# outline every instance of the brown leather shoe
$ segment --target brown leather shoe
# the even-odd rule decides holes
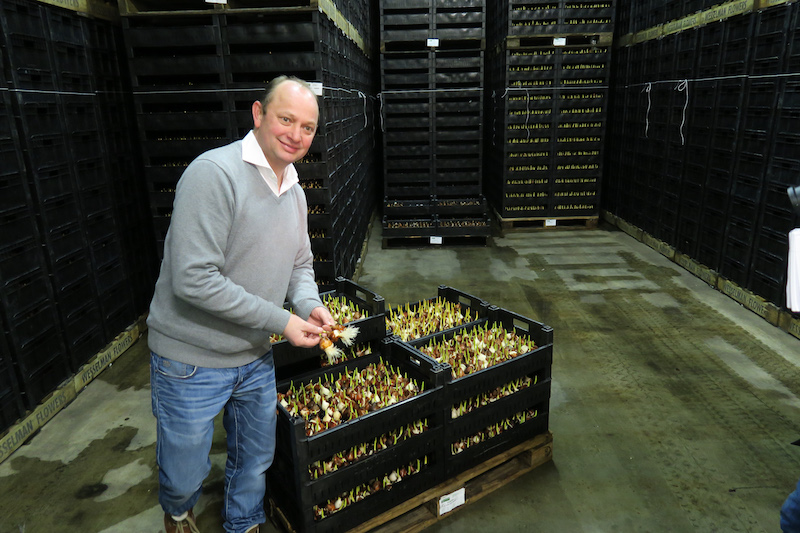
[[[200,533],[196,525],[193,510],[189,510],[187,517],[179,521],[174,520],[170,514],[166,513],[165,512],[164,521],[166,533]]]

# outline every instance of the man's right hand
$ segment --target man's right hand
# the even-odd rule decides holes
[[[291,345],[301,347],[313,347],[318,345],[320,341],[320,335],[323,331],[323,328],[310,323],[300,318],[299,316],[292,314],[286,327],[283,332],[284,338],[288,340]]]

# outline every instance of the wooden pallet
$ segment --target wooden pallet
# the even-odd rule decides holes
[[[382,249],[397,248],[401,248],[449,246],[484,246],[488,245],[490,236],[440,236],[436,237],[426,236],[405,236],[401,237],[382,237]]]
[[[541,228],[545,229],[567,227],[584,227],[587,229],[593,229],[597,228],[599,221],[599,216],[595,215],[591,216],[559,217],[536,217],[514,218],[503,218],[498,215],[497,218],[502,230],[504,231],[517,228]]]
[[[611,46],[613,39],[613,32],[602,32],[589,34],[571,33],[541,34],[534,36],[506,36],[506,46],[510,49],[547,47],[548,48],[552,47],[555,39],[563,39],[565,43],[564,46],[585,46],[589,45],[600,46]]]
[[[418,533],[472,502],[476,501],[509,483],[515,479],[552,460],[553,456],[553,440],[552,433],[548,431],[484,462],[400,504],[388,511],[365,522],[347,533]],[[279,508],[270,502],[272,523],[280,530],[294,533],[293,529]],[[457,499],[463,489],[464,504],[453,507],[447,503]]]

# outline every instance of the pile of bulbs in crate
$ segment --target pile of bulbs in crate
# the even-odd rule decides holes
[[[431,298],[386,309],[383,298],[351,281],[339,277],[333,291],[320,295],[340,327],[334,330],[317,349],[299,349],[278,338],[273,341],[279,396],[276,456],[268,475],[270,499],[298,533],[348,530],[396,506],[402,502],[521,443],[547,432],[553,343],[552,328],[449,287],[441,286]]]

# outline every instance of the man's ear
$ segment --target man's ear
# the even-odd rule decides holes
[[[256,100],[252,105],[252,115],[253,117],[254,129],[258,129],[260,127],[264,117],[264,111],[262,105],[260,101]]]

